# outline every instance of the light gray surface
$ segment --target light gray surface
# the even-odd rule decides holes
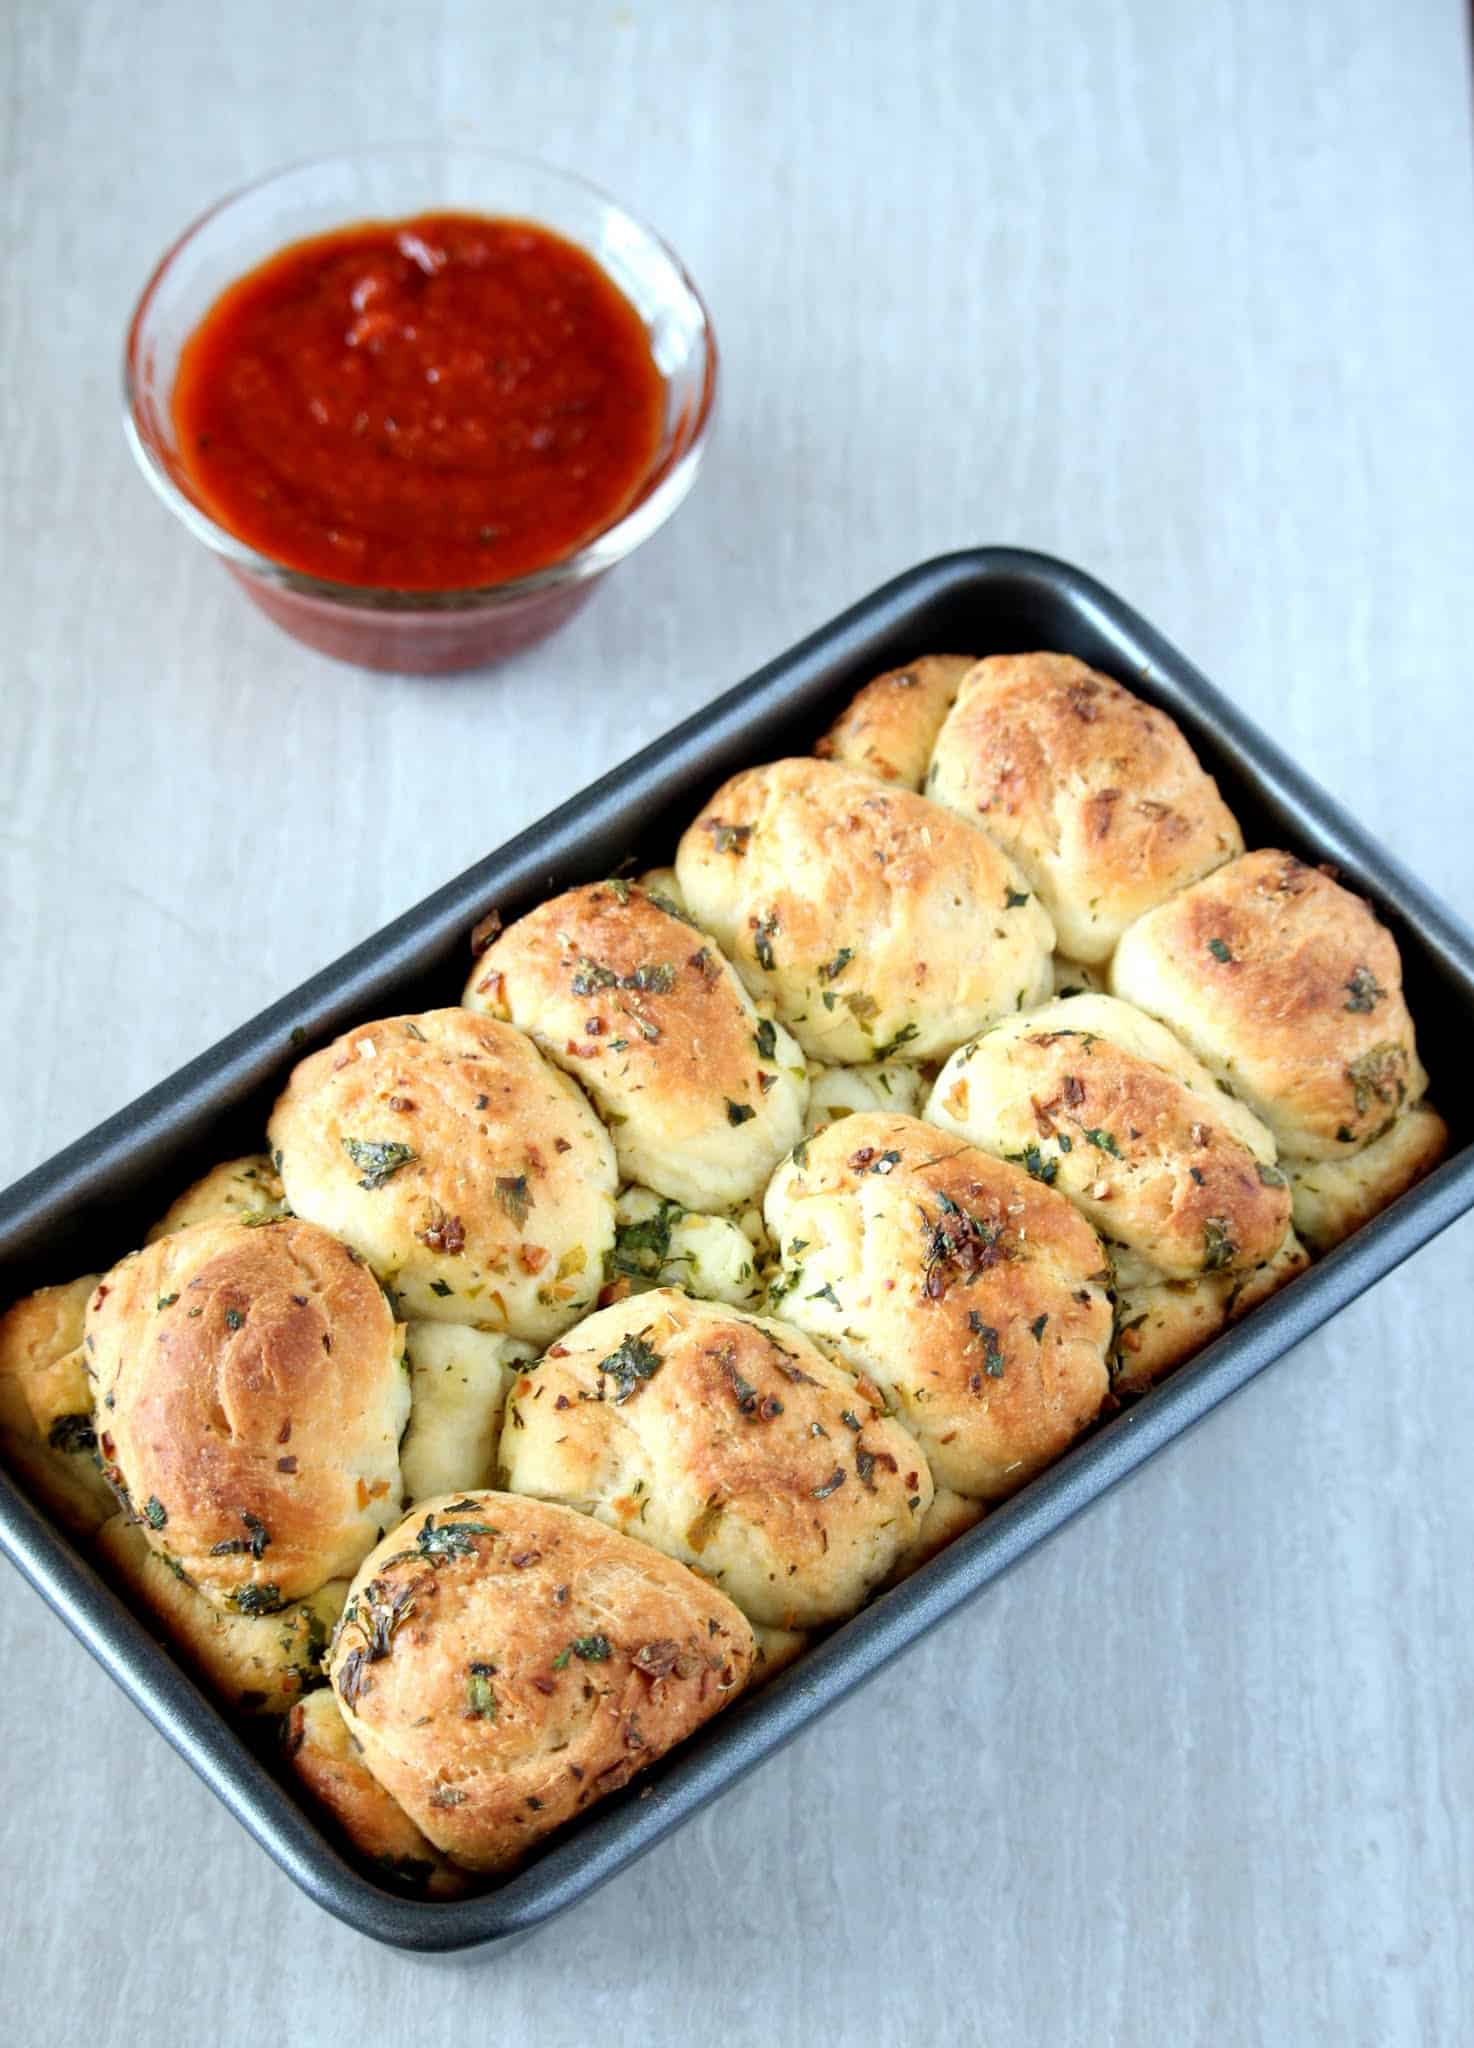
[[[1077,558],[1137,603],[1448,898],[1466,901],[1471,872],[1467,652],[1474,571],[1474,216],[1467,51],[1457,4],[1033,4],[742,8],[328,4],[241,9],[16,0],[3,12],[4,422],[0,1041],[10,1048],[0,1182],[34,1163],[562,796],[892,572],[954,544],[1014,540]],[[0,1935],[9,2041],[426,2042],[764,2042],[1454,2042],[1474,2013],[1474,1412],[1467,1395],[1474,1233],[1466,1223],[734,1795],[552,1932],[460,1975],[375,1950],[324,1917],[275,1872],[8,1569],[0,1573]],[[527,149],[587,171],[664,229],[709,295],[725,354],[724,419],[694,501],[561,639],[501,672],[449,685],[366,678],[305,654],[252,614],[133,477],[117,426],[116,353],[129,302],[159,248],[210,197],[279,161],[357,140],[441,133]]]

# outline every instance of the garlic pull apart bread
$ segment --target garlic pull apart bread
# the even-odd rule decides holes
[[[1309,1267],[1309,1256],[1292,1229],[1271,1259],[1252,1269],[1213,1271],[1191,1281],[1164,1281],[1128,1255],[1117,1255],[1116,1339],[1111,1361],[1112,1389],[1122,1401],[1142,1394],[1182,1364],[1233,1323]]]
[[[398,1444],[409,1410],[409,1382],[402,1365],[402,1333],[374,1276],[345,1246],[311,1223],[288,1219],[252,1228],[224,1221],[190,1226],[125,1259],[98,1284],[87,1308],[85,1348],[97,1399],[98,1440],[108,1478],[143,1525],[149,1545],[214,1602],[245,1614],[266,1614],[352,1571],[402,1507]]]
[[[1107,1359],[1112,1333],[1109,1262],[1099,1237],[1068,1200],[1026,1172],[914,1118],[861,1112],[834,1124],[800,1147],[774,1178],[765,1204],[769,1231],[781,1249],[782,1266],[769,1291],[772,1307],[876,1382],[923,1447],[938,1486],[984,1503],[1007,1496],[1051,1462],[1095,1419],[1109,1388]]]
[[[955,701],[962,679],[976,665],[972,656],[931,655],[878,676],[862,688],[815,747],[815,756],[843,763],[878,780],[921,791],[938,734]]]
[[[406,1503],[493,1483],[506,1397],[516,1371],[525,1360],[536,1355],[535,1346],[466,1325],[413,1321],[406,1329],[405,1354],[411,1381],[411,1417],[399,1451]]]
[[[652,1286],[676,1286],[695,1297],[740,1306],[756,1303],[764,1291],[753,1242],[739,1223],[728,1218],[685,1210],[680,1204],[643,1187],[629,1187],[618,1196],[616,1241],[609,1263],[611,1279],[622,1294]]]
[[[934,1489],[918,1442],[846,1371],[793,1327],[663,1290],[633,1298],[589,1317],[519,1377],[510,1396],[501,1456],[509,1489],[581,1509],[679,1559],[719,1585],[753,1623],[791,1631],[832,1623],[852,1614],[918,1535]]]
[[[753,1632],[734,1604],[683,1566],[575,1511],[502,1493],[478,1492],[424,1504],[387,1535],[361,1566],[333,1642],[328,1666],[343,1718],[368,1768],[438,1851],[472,1872],[506,1870],[547,1833],[621,1785],[700,1725],[742,1689],[753,1659]]]
[[[1062,954],[1087,965],[1107,959],[1128,923],[1244,849],[1239,827],[1172,718],[1071,656],[1039,653],[988,657],[972,667],[937,738],[926,786],[929,795],[981,828],[1017,862],[1054,922]]]
[[[331,1231],[365,1258],[409,1318],[471,1323],[540,1344],[573,1322],[595,1301],[614,1231],[615,1158],[610,1138],[579,1088],[513,1026],[456,1008],[365,1024],[300,1062],[272,1113],[268,1135],[292,1210]]]
[[[1113,991],[1162,1020],[1273,1132],[1283,1161],[1349,1161],[1393,1129],[1398,1118],[1420,1103],[1427,1084],[1402,991],[1400,962],[1394,939],[1361,898],[1289,854],[1267,850],[1244,855],[1146,916],[1125,935],[1110,968]],[[1361,1218],[1393,1199],[1428,1163],[1429,1142],[1442,1143],[1427,1121],[1406,1150],[1399,1139],[1369,1164],[1382,1172],[1375,1188],[1367,1175],[1354,1207]]]
[[[288,1211],[280,1178],[268,1155],[258,1154],[225,1161],[209,1170],[180,1195],[147,1234],[147,1243],[195,1223],[220,1219],[255,1223],[279,1217]]]
[[[715,944],[671,906],[636,883],[609,881],[572,890],[545,903],[503,931],[476,963],[465,992],[466,1007],[513,1023],[581,1084],[611,1128],[621,1175],[695,1210],[724,1211],[759,1196],[777,1162],[801,1136],[808,1086],[802,1054],[785,1029],[759,1014],[746,989]]]
[[[1361,1227],[1441,1162],[1448,1149],[1449,1132],[1442,1116],[1425,1100],[1402,1111],[1382,1134],[1346,1158],[1287,1161],[1293,1198],[1295,1227],[1307,1246],[1322,1255]]]
[[[322,1656],[348,1590],[347,1577],[334,1579],[307,1596],[266,1613],[223,1609],[179,1575],[175,1562],[149,1545],[146,1526],[118,1512],[98,1531],[97,1546],[105,1567],[114,1579],[127,1587],[199,1677],[226,1705],[250,1715],[279,1715],[288,1712],[309,1688],[322,1682]]]
[[[702,929],[711,931],[755,997],[771,1001],[778,1016],[812,1058],[839,1065],[883,1062],[897,1053],[914,1062],[941,1056],[997,1018],[1040,1001],[1052,986],[1053,927],[1017,868],[984,834],[909,790],[882,785],[837,762],[791,759],[741,773],[722,786],[680,841],[676,866],[685,898]]]
[[[83,1340],[86,1305],[98,1280],[89,1274],[68,1284],[43,1288],[15,1303],[0,1319],[0,1461],[20,1476],[25,1486],[75,1535],[92,1535],[115,1510],[116,1503],[99,1467],[91,1386],[84,1362]]]
[[[1269,1132],[1247,1108],[1221,1092],[1210,1072],[1153,1019],[1110,996],[1083,994],[1005,1021],[953,1055],[941,1072],[926,1108],[928,1120],[1019,1166],[1075,1203],[1109,1245],[1127,1247],[1164,1279],[1190,1280],[1211,1272],[1250,1270],[1275,1256],[1291,1224],[1291,1195]]]
[[[810,1136],[844,1116],[863,1110],[890,1110],[910,1115],[919,1113],[924,1089],[918,1069],[897,1058],[883,1063],[840,1067],[811,1063],[810,1071],[811,1085],[805,1134]]]
[[[320,1687],[291,1707],[284,1738],[283,1751],[294,1775],[358,1853],[368,1859],[386,1880],[433,1898],[457,1896],[466,1889],[467,1877],[444,1859],[366,1766],[360,1747],[347,1728],[331,1688]]]

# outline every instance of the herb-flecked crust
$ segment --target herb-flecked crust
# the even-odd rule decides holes
[[[926,1110],[927,1119],[1014,1163],[1069,1197],[1105,1239],[1129,1247],[1167,1278],[1189,1280],[1205,1270],[1246,1270],[1273,1256],[1290,1225],[1290,1193],[1269,1132],[1243,1105],[1222,1094],[1211,1073],[1158,1023],[1117,998],[1084,992],[1000,1025],[953,1056],[939,1076]]]
[[[938,1058],[993,1020],[1041,1000],[1052,984],[1053,926],[1012,861],[985,834],[909,789],[887,785],[837,761],[789,759],[743,772],[724,784],[679,842],[676,868],[690,911],[717,939],[756,998],[767,998],[810,1057],[841,1064]],[[748,834],[741,851],[720,845],[710,826],[738,821]]]
[[[701,1302],[668,1288],[634,1297],[588,1318],[517,1379],[509,1401],[517,1420],[503,1434],[503,1466],[510,1488],[584,1509],[704,1573],[756,1623],[784,1629],[824,1626],[852,1614],[918,1535],[933,1490],[918,1442],[845,1367],[830,1360],[801,1331],[778,1320]],[[632,1353],[640,1360],[638,1378],[624,1367]]]
[[[253,1228],[231,1221],[200,1223],[170,1234],[120,1263],[96,1286],[87,1309],[85,1346],[97,1400],[98,1444],[105,1471],[143,1525],[148,1541],[209,1597],[248,1613],[266,1612],[354,1570],[382,1525],[400,1512],[398,1441],[408,1413],[409,1390],[401,1359],[403,1333],[372,1274],[337,1240],[312,1224],[288,1218]]]
[[[344,1718],[370,1770],[433,1844],[466,1870],[507,1870],[556,1827],[619,1787],[706,1720],[744,1685],[753,1657],[753,1633],[737,1607],[683,1566],[573,1510],[493,1491],[426,1503],[386,1536],[360,1568],[333,1642],[329,1671]]]
[[[610,1138],[580,1090],[519,1029],[458,1008],[369,1022],[300,1062],[272,1113],[268,1136],[292,1209],[331,1230],[367,1260],[406,1317],[473,1324],[536,1342],[547,1341],[593,1304],[614,1232],[615,1158]]]
[[[1108,1389],[1107,1356],[1112,1330],[1109,1259],[1099,1237],[1067,1199],[1021,1170],[917,1118],[858,1112],[816,1134],[777,1173],[764,1205],[768,1228],[783,1257],[769,1296],[778,1311],[874,1380],[923,1447],[937,1484],[977,1501],[1008,1496],[1058,1455],[1097,1416]]]
[[[957,699],[937,739],[926,787],[929,794],[987,832],[1018,863],[1054,920],[1061,952],[1084,963],[1104,961],[1131,920],[1243,850],[1241,830],[1173,719],[1070,655],[1035,653],[989,657],[978,662],[960,684]]]
[[[1330,876],[1286,853],[1263,849],[1236,859],[1143,918],[1126,933],[1111,964],[1111,990],[1161,1020],[1270,1127],[1285,1158],[1345,1158],[1380,1135],[1402,1111],[1420,1100],[1427,1086],[1403,992],[1396,942],[1363,900]]]
[[[759,1197],[775,1165],[802,1133],[808,1089],[802,1053],[787,1032],[762,1016],[716,942],[639,884],[606,882],[568,890],[509,926],[476,962],[463,997],[469,1008],[510,1022],[531,1034],[543,1052],[579,1082],[610,1126],[623,1177],[694,1209],[720,1212]]]

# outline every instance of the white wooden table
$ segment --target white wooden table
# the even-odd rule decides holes
[[[1468,53],[1457,3],[930,0],[926,6],[444,5],[423,12],[377,0],[239,9],[18,0],[6,12],[0,373],[4,378],[0,1040],[10,1048],[0,1182],[31,1165],[555,801],[894,571],[951,545],[1011,539],[1078,559],[1139,604],[1447,897],[1467,903],[1473,865],[1467,696],[1474,555],[1474,218]],[[1474,1229],[1458,1228],[765,1771],[553,1931],[459,1974],[374,1949],[324,1917],[277,1874],[9,1569],[0,1572],[0,1925],[6,2041],[290,2043],[671,2042],[1452,2043],[1474,2026],[1474,1405],[1469,1398]],[[449,684],[362,676],[307,655],[253,614],[133,477],[120,435],[117,364],[123,318],[156,252],[206,200],[277,162],[361,140],[437,134],[500,143],[584,169],[665,230],[708,292],[725,352],[724,421],[690,506],[561,638],[504,670]]]

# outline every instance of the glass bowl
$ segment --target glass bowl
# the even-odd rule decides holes
[[[185,527],[220,558],[252,600],[288,633],[325,654],[373,669],[429,675],[482,666],[542,639],[581,607],[600,578],[664,523],[692,488],[712,420],[717,374],[715,341],[705,306],[678,258],[653,232],[584,180],[510,153],[455,145],[405,145],[352,152],[284,169],[223,200],[193,223],[164,255],[142,293],[129,325],[124,366],[127,437],[146,479]],[[172,386],[182,346],[225,289],[289,243],[359,221],[400,218],[437,210],[529,219],[581,247],[600,264],[642,316],[667,393],[661,445],[634,501],[617,520],[574,553],[538,572],[484,587],[426,592],[344,585],[287,568],[237,539],[203,508],[181,463],[172,413]]]

